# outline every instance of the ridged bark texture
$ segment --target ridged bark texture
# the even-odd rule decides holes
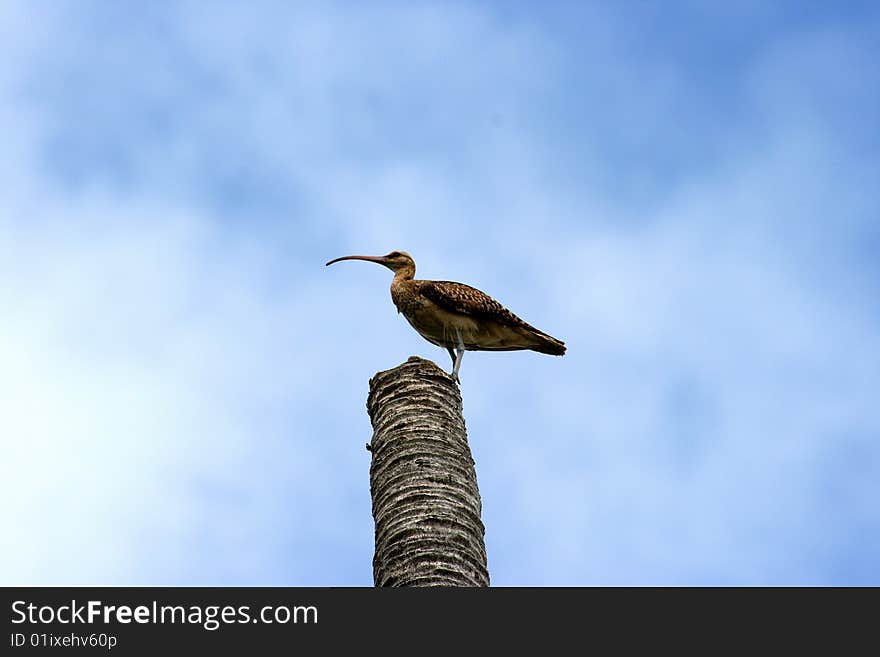
[[[489,582],[479,493],[473,459],[468,445],[459,389],[450,376],[432,362],[412,356],[407,362],[393,369],[377,373],[371,380],[367,406],[374,432],[369,448],[372,453],[370,473],[373,515],[375,522],[374,582],[376,586],[488,586]]]

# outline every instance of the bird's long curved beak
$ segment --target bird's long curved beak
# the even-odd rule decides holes
[[[373,262],[384,265],[386,264],[386,258],[379,256],[370,256],[352,255],[337,258],[327,262],[325,266],[328,266],[332,264],[340,261],[349,260],[362,260],[366,261]]]

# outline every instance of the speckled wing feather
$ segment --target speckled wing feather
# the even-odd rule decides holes
[[[512,326],[529,330],[556,342],[557,340],[530,325],[510,311],[493,298],[481,291],[468,285],[450,281],[425,281],[420,291],[425,297],[446,310],[483,319],[489,319]]]

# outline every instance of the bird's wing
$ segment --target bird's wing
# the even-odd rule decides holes
[[[514,314],[494,299],[476,288],[460,283],[448,281],[423,281],[420,290],[422,295],[444,310],[475,318],[493,321],[511,328],[516,331],[524,331],[536,337],[538,342],[528,347],[540,352],[556,355],[563,355],[566,350],[563,342],[535,328]]]
[[[477,289],[465,284],[449,281],[426,281],[420,291],[426,298],[445,310],[483,319],[488,319],[514,326],[538,331],[528,324],[490,296]]]

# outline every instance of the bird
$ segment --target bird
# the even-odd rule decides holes
[[[384,256],[349,255],[330,260],[326,266],[345,260],[362,260],[382,265],[395,272],[390,288],[392,300],[398,311],[425,340],[447,350],[452,360],[452,377],[457,383],[464,351],[503,351],[528,350],[551,355],[563,356],[566,351],[565,343],[530,325],[487,294],[466,284],[448,281],[418,280],[414,278],[416,269],[414,258],[405,251],[392,251]]]

